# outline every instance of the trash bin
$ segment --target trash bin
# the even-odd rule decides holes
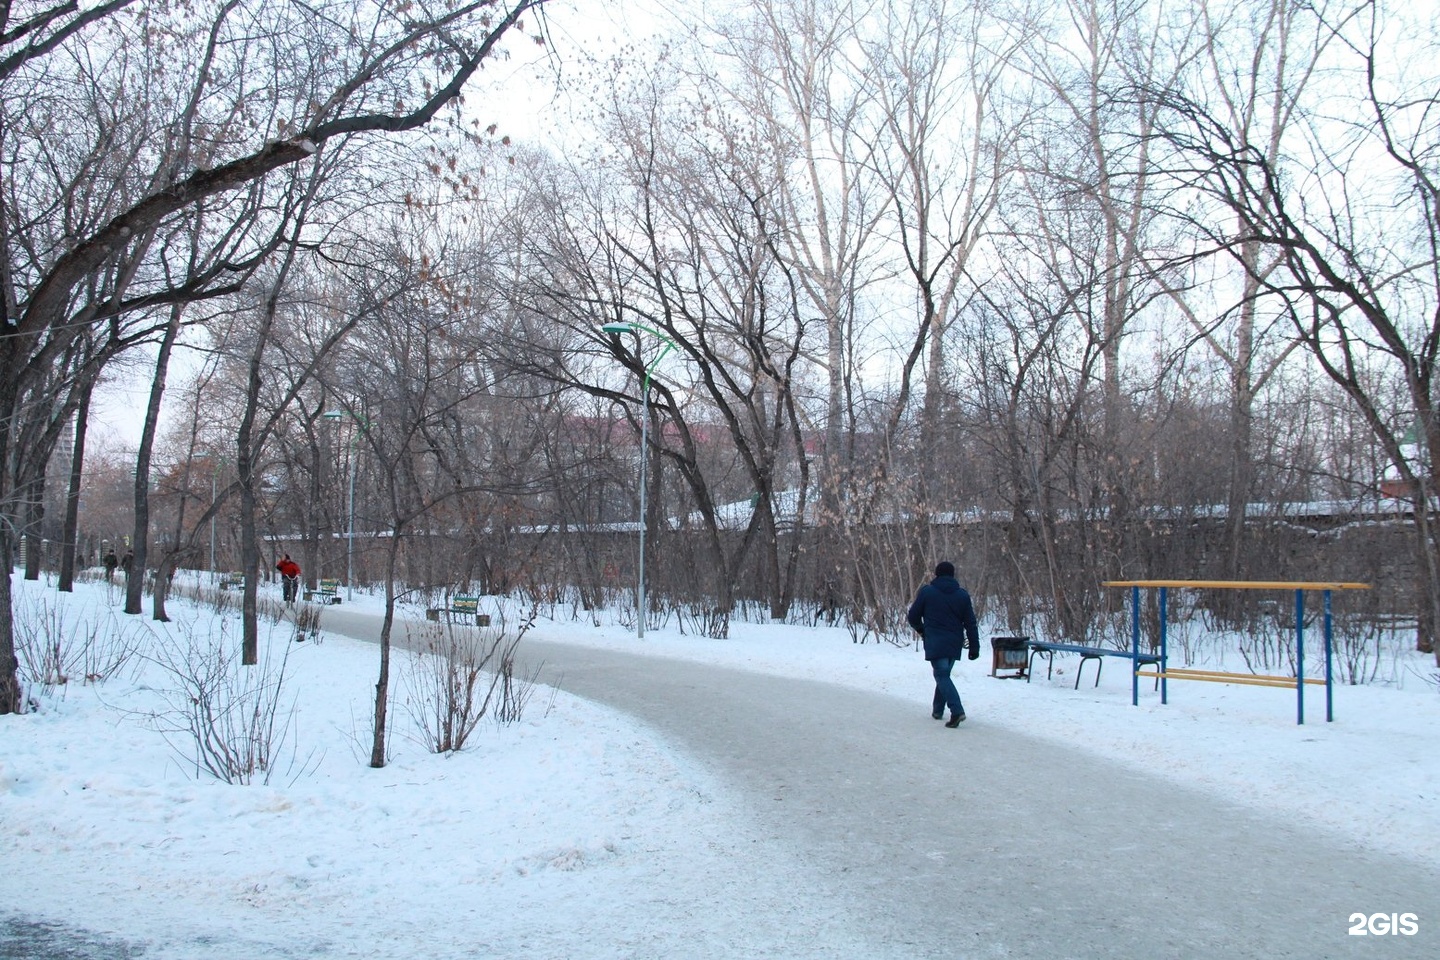
[[[1024,678],[1028,670],[1029,660],[1029,637],[993,637],[991,641],[992,651],[992,677],[1005,678]],[[999,676],[1001,670],[1016,671],[1004,677]]]

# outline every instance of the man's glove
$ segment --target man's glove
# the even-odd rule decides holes
[[[980,655],[980,649],[978,645],[973,645],[968,648],[968,659],[973,660],[978,659]]]

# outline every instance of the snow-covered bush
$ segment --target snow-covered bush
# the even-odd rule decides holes
[[[134,657],[149,633],[143,623],[120,621],[109,611],[91,607],[78,614],[65,599],[44,593],[21,592],[15,599],[14,631],[22,683],[37,686],[46,694],[72,681],[101,682],[113,676]]]
[[[229,784],[269,783],[293,728],[294,700],[286,698],[285,681],[290,644],[282,643],[277,657],[273,639],[261,653],[258,665],[242,665],[240,638],[231,636],[232,619],[222,618],[203,625],[184,620],[176,621],[158,643],[150,659],[165,670],[172,684],[161,692],[167,708],[151,714],[148,718],[199,777],[203,772]]]
[[[460,751],[481,720],[488,715],[502,723],[519,722],[536,686],[534,675],[516,676],[515,652],[523,636],[533,622],[533,614],[517,631],[507,632],[503,616],[497,626],[475,628],[444,623],[427,623],[420,633],[417,645],[412,649],[403,675],[406,692],[405,705],[427,749],[437,753]]]

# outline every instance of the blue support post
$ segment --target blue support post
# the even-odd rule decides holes
[[[1164,675],[1166,671],[1165,667],[1168,660],[1168,588],[1162,586],[1159,591],[1160,640],[1161,662],[1159,668],[1162,705],[1168,702],[1167,698],[1168,692],[1167,685],[1168,681]]]
[[[1139,587],[1135,585],[1132,589],[1132,705],[1138,706],[1138,649],[1140,641],[1140,592]]]
[[[1302,589],[1297,589],[1295,605],[1296,627],[1296,647],[1297,725],[1303,725],[1304,719],[1304,594]]]
[[[1331,591],[1327,589],[1323,592],[1324,614],[1325,674],[1326,704],[1326,722],[1333,722],[1333,664],[1332,660],[1333,642],[1333,627],[1331,597]]]

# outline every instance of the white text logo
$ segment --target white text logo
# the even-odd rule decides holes
[[[1413,913],[1376,913],[1368,915],[1359,912],[1350,914],[1348,933],[1353,936],[1378,935],[1397,935],[1412,936],[1418,933],[1418,916]]]

